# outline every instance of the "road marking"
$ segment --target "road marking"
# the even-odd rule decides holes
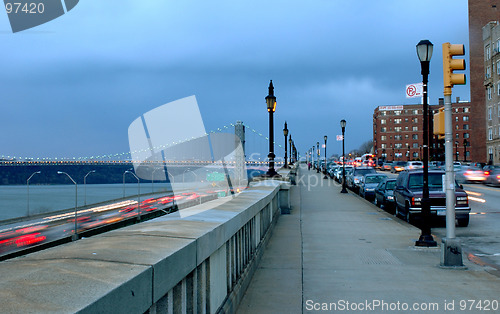
[[[477,196],[481,196],[484,194],[480,193],[466,190],[467,194],[469,194]]]

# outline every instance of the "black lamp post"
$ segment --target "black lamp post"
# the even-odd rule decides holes
[[[292,142],[291,134],[288,141],[290,149],[290,160],[289,165],[292,166],[293,164],[291,149],[292,151],[292,146],[293,140]]]
[[[279,176],[274,167],[274,160],[275,156],[274,151],[274,130],[273,115],[275,111],[276,107],[276,98],[274,95],[274,88],[271,79],[269,86],[269,93],[267,97],[266,95],[267,110],[269,113],[269,153],[268,157],[269,161],[269,168],[265,176],[268,177],[274,177]]]
[[[463,142],[464,152],[464,162],[466,162],[466,157],[467,149],[466,151],[467,143],[468,143],[466,139],[465,138]]]
[[[317,173],[321,172],[320,171],[320,156],[319,141],[318,141],[316,145],[317,157],[318,162],[317,167]]]
[[[328,179],[327,174],[327,135],[325,135],[324,138],[325,146],[324,150],[325,154],[325,165],[324,174],[325,174],[323,179]]]
[[[421,64],[421,73],[423,77],[423,165],[423,196],[421,201],[422,207],[422,216],[421,233],[420,238],[416,241],[415,245],[418,246],[434,247],[438,245],[431,235],[431,230],[429,222],[430,214],[430,204],[428,178],[429,141],[428,130],[428,104],[427,87],[429,71],[429,66],[433,50],[433,44],[428,40],[421,40],[416,47],[417,49],[417,54]]]
[[[346,187],[345,167],[345,134],[346,120],[342,119],[340,122],[340,124],[342,131],[342,154],[343,158],[342,181],[342,188],[341,193],[348,193]]]
[[[456,156],[455,161],[459,162],[458,161],[459,156],[458,145],[458,141],[455,141],[455,148],[456,152],[455,154]]]
[[[288,132],[287,123],[285,120],[285,124],[284,127],[283,132],[285,139],[285,150],[284,163],[284,167],[282,168],[289,168],[287,164],[287,142]],[[290,159],[291,161],[291,158]]]

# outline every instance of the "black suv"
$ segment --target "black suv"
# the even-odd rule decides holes
[[[394,191],[394,199],[396,207],[396,215],[404,217],[409,222],[413,222],[415,217],[421,215],[421,200],[423,193],[423,170],[415,171],[404,171],[399,174],[396,183],[396,187]],[[429,190],[431,217],[444,220],[446,219],[446,194],[443,188],[445,171],[437,170],[429,170],[428,182]],[[455,185],[455,212],[456,218],[460,227],[466,227],[469,222],[469,215],[471,208],[469,207],[467,194],[460,186]]]

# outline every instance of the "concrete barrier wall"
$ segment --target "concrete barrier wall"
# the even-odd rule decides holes
[[[196,206],[150,221],[81,240],[0,263],[0,296],[2,312],[71,313],[204,313],[233,312],[244,293],[280,211],[289,207],[288,184],[276,181],[261,181],[233,198],[229,197]]]

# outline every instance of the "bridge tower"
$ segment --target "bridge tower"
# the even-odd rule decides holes
[[[236,178],[237,176],[239,182],[237,183],[241,183],[241,180],[246,177],[245,170],[246,169],[245,164],[246,157],[245,150],[245,126],[244,126],[242,121],[237,121],[235,127],[235,133],[236,137],[240,139],[242,147],[242,149],[237,149],[235,159],[236,157]]]

